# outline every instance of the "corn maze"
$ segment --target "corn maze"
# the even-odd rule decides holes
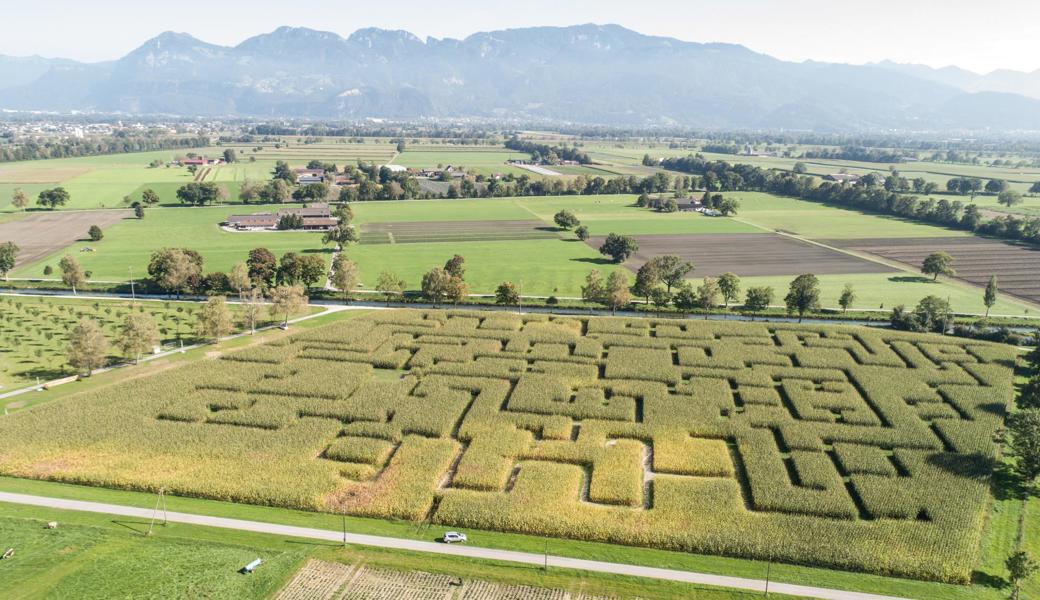
[[[791,562],[955,582],[969,581],[990,499],[988,480],[996,450],[992,439],[1012,394],[1012,349],[982,342],[861,328],[755,323],[532,316],[454,312],[386,311],[318,329],[55,405],[49,405],[0,421],[2,473],[179,493],[430,523]]]

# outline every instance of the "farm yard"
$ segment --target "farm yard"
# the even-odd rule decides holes
[[[1034,247],[978,237],[954,238],[902,238],[898,239],[876,238],[833,241],[833,245],[875,255],[912,266],[919,266],[928,255],[935,252],[944,251],[953,257],[957,278],[964,280],[979,286],[985,286],[992,275],[997,277],[999,287],[1002,291],[1033,302],[1040,302],[1040,252]]]
[[[153,490],[163,485],[172,493],[450,525],[781,561],[963,583],[970,579],[990,499],[985,477],[995,456],[992,439],[1012,394],[1011,348],[988,343],[856,328],[433,312],[388,310],[202,362],[77,396],[75,401],[44,405],[0,420],[5,449],[0,461],[3,474]]]

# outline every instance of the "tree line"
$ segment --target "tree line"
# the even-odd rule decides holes
[[[16,140],[10,144],[0,145],[0,162],[8,162],[91,156],[143,152],[175,149],[208,147],[210,141],[208,137],[152,136],[111,136],[107,137],[80,139],[68,138],[39,141],[35,139]]]
[[[852,184],[827,181],[818,182],[813,178],[792,173],[763,169],[753,165],[708,160],[701,156],[690,156],[664,159],[660,165],[666,169],[690,173],[699,177],[699,184],[710,191],[758,191],[921,221],[1013,240],[1040,243],[1040,218],[1009,215],[985,220],[976,205],[943,199],[921,198],[886,189],[886,179],[869,175]]]

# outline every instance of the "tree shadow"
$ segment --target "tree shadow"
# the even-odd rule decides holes
[[[547,232],[558,233],[568,231],[565,229],[560,227],[548,226],[538,226],[533,228],[534,230]]]
[[[335,248],[329,247],[319,249],[313,248],[303,249],[300,253],[307,254],[332,254],[335,252]]]
[[[1006,463],[1001,463],[994,468],[991,483],[991,491],[995,499],[1000,500],[1023,500],[1027,498],[1030,492],[1029,487],[1019,474],[1015,471],[1011,465]]]
[[[923,276],[894,276],[887,279],[891,282],[900,283],[935,283],[931,278]]]
[[[1003,417],[1007,412],[1003,404],[995,402],[979,404],[977,407],[980,410],[990,414]]]
[[[592,264],[604,266],[618,264],[610,259],[606,258],[590,258],[584,257],[582,258],[571,258],[570,260],[575,262],[579,262]]]
[[[1009,584],[1004,578],[979,571],[973,571],[971,577],[972,584],[975,585],[997,589],[1005,589]]]
[[[138,521],[118,520],[114,519],[110,522],[116,525],[128,529],[139,534],[147,534],[149,523],[147,522]],[[157,524],[161,525],[161,521]]]
[[[978,452],[966,455],[946,452],[932,455],[928,457],[927,462],[931,465],[937,467],[950,474],[964,478],[981,481],[988,479],[995,474],[997,468],[1002,464],[992,457]]]

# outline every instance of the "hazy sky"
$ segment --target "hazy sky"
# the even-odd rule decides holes
[[[0,54],[57,56],[93,61],[118,58],[152,36],[166,30],[183,31],[209,42],[230,46],[281,25],[304,26],[347,34],[364,26],[405,29],[421,37],[464,37],[474,31],[540,25],[567,25],[583,23],[616,23],[642,32],[700,42],[736,42],[783,59],[863,63],[884,59],[940,66],[953,64],[981,72],[1002,68],[1032,71],[1040,68],[1040,0],[870,0],[512,0],[506,3],[489,0],[364,0],[307,0],[291,3],[272,0],[177,0],[172,2],[132,0],[47,0],[23,1],[7,0],[0,10]]]

